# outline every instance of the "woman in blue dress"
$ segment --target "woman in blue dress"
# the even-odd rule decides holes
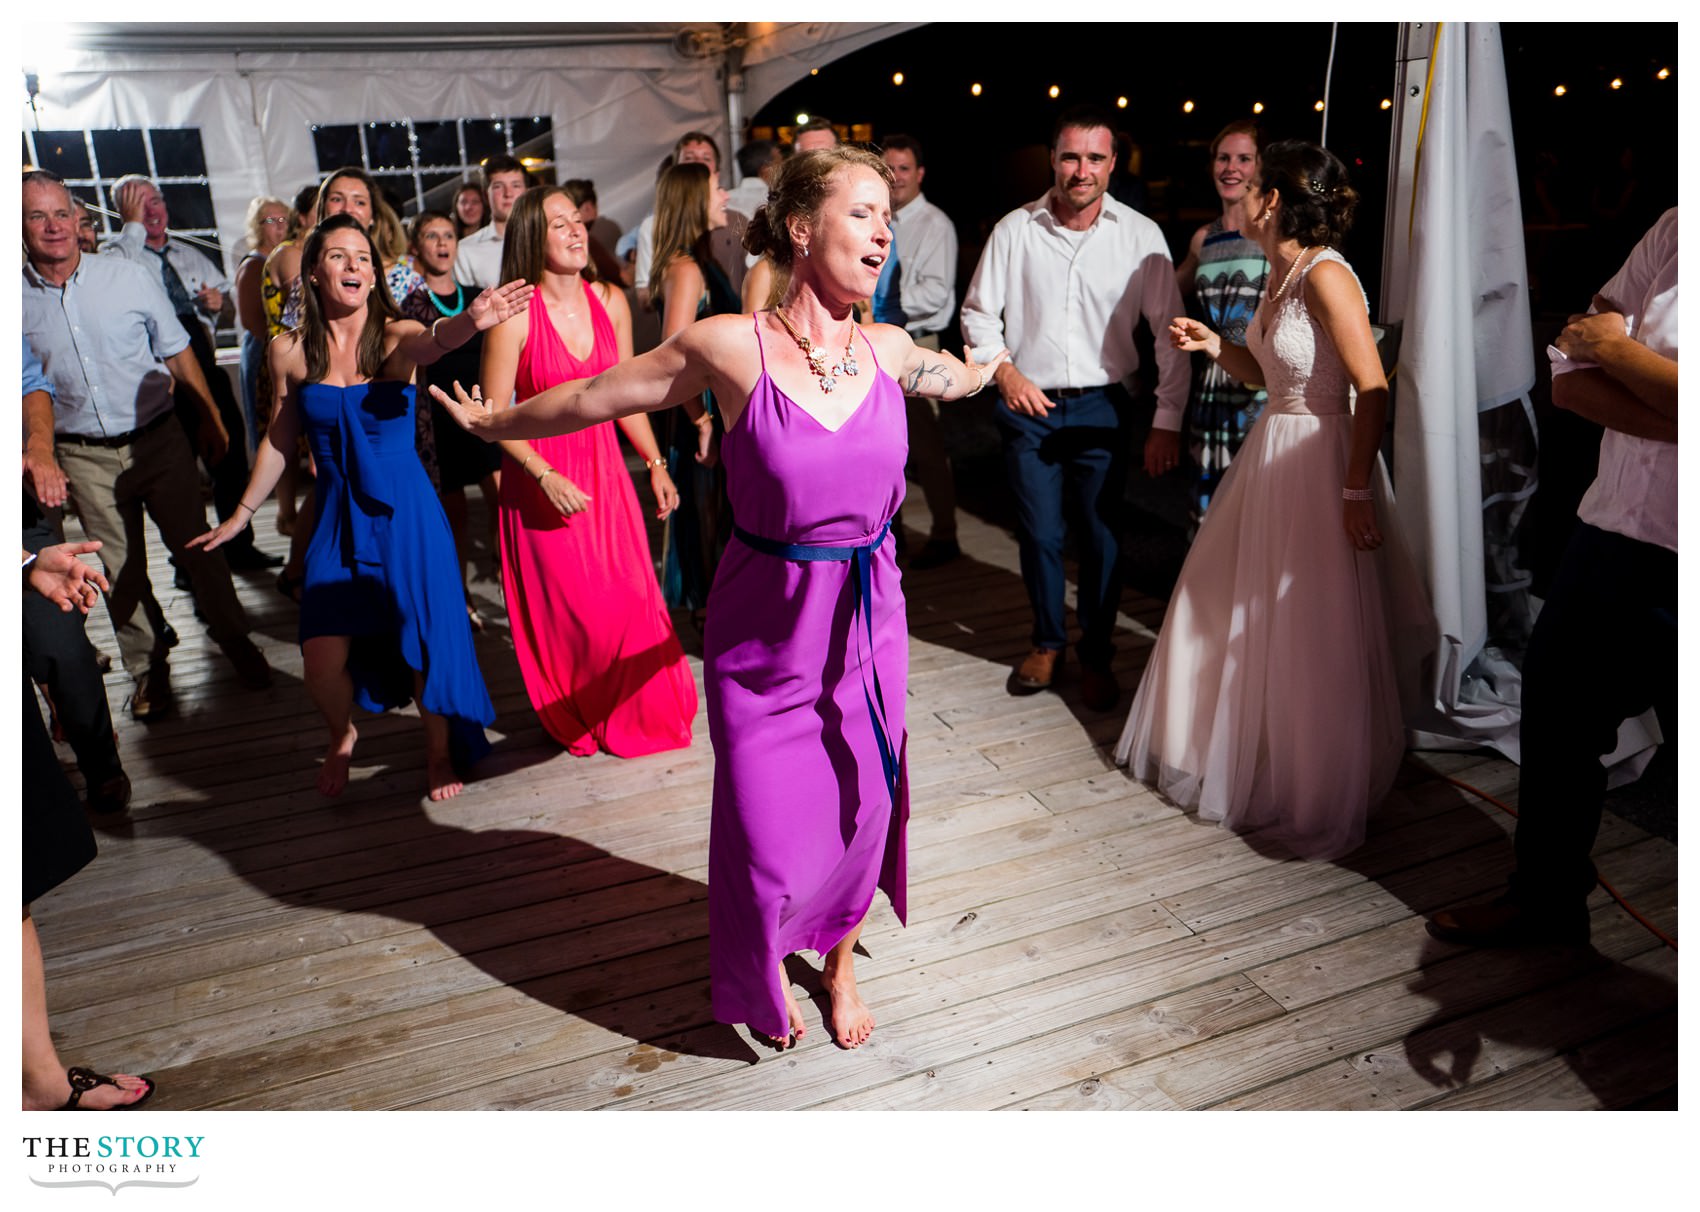
[[[357,735],[351,705],[378,712],[417,698],[427,740],[427,775],[431,800],[447,799],[463,790],[459,771],[489,749],[482,730],[495,715],[475,657],[450,527],[414,448],[415,370],[526,307],[533,287],[521,281],[484,291],[457,316],[430,325],[400,318],[383,280],[378,252],[356,216],[333,215],[316,226],[303,248],[302,325],[272,342],[267,354],[278,403],[241,504],[229,520],[190,544],[217,548],[251,522],[254,505],[269,494],[304,429],[318,468],[314,529],[307,549],[300,625],[305,683],[330,732],[329,746],[317,780],[320,793],[333,797],[344,789]]]
[[[1268,263],[1261,249],[1245,232],[1250,216],[1244,211],[1259,175],[1260,132],[1256,122],[1244,120],[1230,123],[1217,134],[1211,144],[1211,175],[1224,210],[1221,217],[1197,229],[1176,272],[1181,293],[1196,302],[1192,314],[1232,343],[1245,344],[1246,329],[1266,284]],[[1195,532],[1233,457],[1237,454],[1268,397],[1262,387],[1239,383],[1212,360],[1200,359],[1186,418],[1188,443],[1196,471],[1189,496],[1191,530]]]

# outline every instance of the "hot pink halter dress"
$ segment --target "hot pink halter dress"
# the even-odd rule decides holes
[[[581,431],[532,441],[538,455],[592,498],[589,508],[564,520],[533,476],[508,460],[498,496],[503,585],[513,639],[527,694],[546,730],[571,753],[582,756],[601,750],[625,758],[689,746],[697,704],[695,685],[660,594],[636,496],[611,422]],[[617,363],[617,347],[612,324],[593,289],[585,284],[595,342],[586,360],[575,358],[555,331],[540,291],[531,298],[528,333],[516,374],[517,396],[523,400],[563,381],[592,377]]]
[[[706,607],[705,689],[715,764],[709,874],[712,1005],[715,1018],[779,1038],[790,1031],[777,971],[783,956],[799,950],[826,953],[862,920],[881,887],[901,919],[905,914],[905,829],[908,814],[904,722],[908,654],[905,607],[888,528],[903,498],[907,437],[904,397],[896,381],[880,369],[869,345],[874,380],[861,406],[836,430],[829,430],[780,391],[764,369],[745,410],[725,436],[722,449],[736,531],[720,563]],[[857,391],[859,380],[840,378],[838,391]]]

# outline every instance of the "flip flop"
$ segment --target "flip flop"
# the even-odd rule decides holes
[[[112,1078],[86,1068],[73,1066],[67,1069],[67,1076],[72,1088],[71,1096],[60,1110],[81,1110],[80,1101],[83,1095],[103,1084],[119,1088],[119,1084]],[[110,1110],[133,1110],[140,1107],[148,1101],[157,1088],[152,1078],[146,1075],[139,1075],[139,1079],[147,1083],[147,1089],[141,1098],[131,1103],[116,1106]]]

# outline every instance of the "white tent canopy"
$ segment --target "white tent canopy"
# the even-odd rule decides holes
[[[910,26],[906,23],[633,23],[528,25],[440,25],[94,24],[26,29],[26,69],[40,80],[35,112],[24,109],[24,123],[55,130],[190,127],[200,131],[217,226],[227,247],[239,240],[247,203],[257,193],[288,197],[320,174],[312,130],[317,125],[533,115],[550,119],[557,179],[585,176],[596,181],[602,209],[629,227],[650,210],[655,166],[686,129],[703,129],[719,138],[728,160],[737,135],[729,115],[752,112],[811,69]]]

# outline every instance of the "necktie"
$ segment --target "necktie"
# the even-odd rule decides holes
[[[143,245],[161,261],[163,282],[176,312],[180,315],[195,315],[196,309],[193,300],[163,248],[156,249],[151,246]]]

